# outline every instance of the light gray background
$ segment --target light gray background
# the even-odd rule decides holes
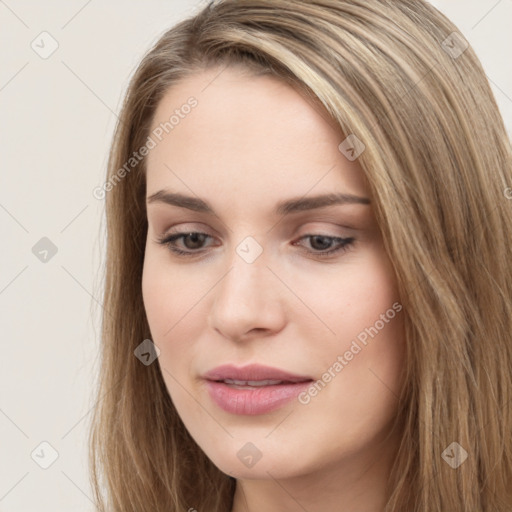
[[[93,511],[87,469],[86,438],[93,398],[91,394],[96,368],[99,339],[104,231],[103,202],[94,198],[91,191],[103,182],[108,150],[120,103],[128,79],[145,50],[172,24],[196,11],[201,3],[188,0],[115,1],[83,0],[47,2],[0,0],[2,63],[0,70],[0,118],[1,162],[0,219],[2,244],[0,274],[0,305],[2,328],[0,386],[0,512]],[[452,19],[480,57],[509,130],[512,134],[512,74],[510,65],[512,0],[437,0],[432,3]],[[30,46],[43,30],[49,32],[60,45],[53,55],[43,60]],[[45,263],[36,258],[31,249],[43,237],[49,237],[59,251]],[[47,469],[42,469],[31,457],[41,462],[49,461],[50,449],[38,446],[45,440],[58,452],[58,459]]]

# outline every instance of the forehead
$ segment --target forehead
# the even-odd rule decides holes
[[[344,136],[332,120],[301,93],[274,76],[255,76],[245,69],[220,67],[199,71],[175,84],[167,92],[158,106],[153,119],[151,131],[167,125],[167,132],[150,152],[147,159],[148,193],[164,186],[182,191],[186,187],[225,195],[228,190],[244,193],[259,193],[268,197],[288,192],[292,195],[306,194],[313,186],[319,188],[314,192],[324,192],[334,188],[348,193],[365,194],[367,189],[362,171],[358,163],[347,160],[337,149]],[[182,108],[193,97],[196,103],[193,108]],[[172,127],[168,122],[174,116]]]

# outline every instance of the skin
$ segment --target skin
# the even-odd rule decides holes
[[[348,160],[337,148],[344,137],[326,115],[298,92],[271,76],[252,76],[250,72],[234,67],[201,70],[173,86],[160,102],[151,126],[155,128],[193,95],[199,103],[147,156],[147,197],[163,189],[202,198],[214,208],[215,216],[155,201],[147,204],[148,230],[142,284],[144,302],[153,340],[160,350],[158,362],[173,403],[191,435],[217,467],[238,480],[232,512],[295,511],[382,512],[386,495],[386,481],[401,438],[397,432],[385,441],[397,411],[405,354],[403,318],[400,312],[375,335],[320,392],[305,405],[295,399],[275,411],[255,416],[234,415],[219,408],[209,397],[201,374],[221,364],[230,363],[240,366],[255,362],[318,379],[349,349],[354,339],[399,300],[394,273],[370,204],[344,204],[276,216],[272,210],[280,200],[340,191],[371,199],[360,164]],[[205,240],[179,239],[174,243],[179,249],[196,253],[191,257],[178,256],[157,240],[170,232],[202,232],[210,235]],[[334,240],[322,246],[306,236],[313,234],[356,239],[353,245],[325,258],[317,253],[340,246]],[[236,247],[250,235],[264,251],[250,264],[237,254]],[[249,469],[236,455],[248,441],[261,451],[261,459]]]

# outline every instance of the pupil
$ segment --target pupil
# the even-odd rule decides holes
[[[332,242],[328,237],[322,236],[316,235],[318,236],[313,236],[311,242],[312,247],[319,250],[324,250],[328,248]],[[315,247],[317,241],[320,241],[320,247],[317,246]]]

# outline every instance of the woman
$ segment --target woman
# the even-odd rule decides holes
[[[112,147],[105,186],[108,237],[101,376],[91,434],[92,479],[100,511],[241,511],[308,510],[365,512],[510,511],[512,506],[512,342],[512,270],[508,260],[512,230],[510,191],[512,184],[511,146],[479,60],[452,23],[424,1],[262,0],[223,0],[167,31],[144,58],[130,83]]]

